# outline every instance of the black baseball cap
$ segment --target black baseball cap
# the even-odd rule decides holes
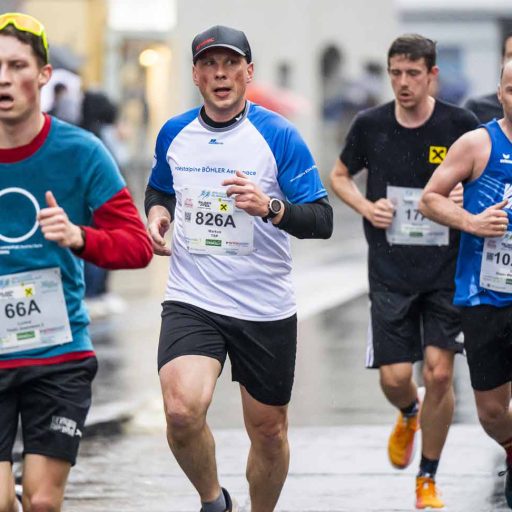
[[[195,63],[201,53],[210,48],[217,47],[222,47],[230,49],[245,57],[248,63],[252,63],[251,49],[248,41],[243,31],[220,25],[216,25],[195,36],[192,42],[192,48],[193,62]]]

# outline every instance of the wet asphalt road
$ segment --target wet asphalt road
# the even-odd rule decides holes
[[[296,380],[290,412],[292,459],[290,474],[277,511],[412,511],[414,478],[417,462],[404,472],[393,471],[386,460],[385,447],[394,412],[381,396],[376,372],[363,369],[367,323],[367,300],[362,297],[345,305],[325,312],[300,323]],[[79,464],[72,473],[64,511],[97,512],[104,510],[161,512],[198,510],[197,497],[168,452],[154,361],[157,327],[148,327],[158,305],[149,301],[136,301],[132,304],[140,311],[136,318],[116,318],[94,327],[102,369],[96,384],[96,396],[99,402],[138,397],[135,418],[120,435],[90,438],[83,442]],[[455,422],[439,472],[439,481],[451,512],[500,512],[506,510],[502,497],[502,481],[495,477],[501,461],[501,451],[485,436],[477,424],[464,360],[460,357],[457,366],[457,409]],[[244,466],[248,446],[242,423],[239,393],[236,385],[230,382],[228,366],[218,384],[209,419],[216,437],[221,481],[231,489],[248,511]]]
[[[393,471],[386,459],[385,444],[396,413],[384,399],[378,385],[378,372],[364,369],[368,311],[367,298],[363,295],[342,305],[334,300],[331,308],[326,302],[318,313],[305,316],[299,323],[299,343],[294,391],[290,408],[292,459],[289,477],[276,511],[304,512],[339,511],[361,512],[378,511],[385,512],[413,510],[414,478],[417,460],[404,472]],[[134,415],[121,434],[91,437],[83,441],[78,465],[72,471],[63,512],[150,512],[197,511],[199,507],[196,495],[168,451],[156,367],[156,355],[159,325],[160,300],[166,276],[166,264],[154,262],[158,269],[116,274],[113,285],[128,301],[128,312],[92,324],[92,334],[101,364],[94,391],[96,407],[127,406]],[[457,406],[454,423],[440,467],[438,479],[451,512],[501,512],[506,510],[502,496],[503,481],[496,476],[502,462],[502,452],[483,433],[477,423],[465,360],[459,356],[456,367]],[[245,511],[249,511],[244,469],[248,445],[243,426],[238,388],[231,381],[228,364],[218,384],[208,420],[215,434],[221,482],[236,495]],[[360,220],[345,209],[336,209],[346,229],[327,242],[308,241],[295,243],[295,261],[300,273],[324,279],[321,270],[334,262],[332,284],[344,284],[365,259]],[[158,285],[147,293],[146,287],[155,282],[155,272]]]

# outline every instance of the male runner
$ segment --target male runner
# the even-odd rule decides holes
[[[501,118],[503,114],[503,109],[495,91],[493,93],[479,97],[469,99],[464,106],[476,114],[481,123],[486,123],[492,120]],[[512,58],[512,33],[505,36],[502,45],[502,65]]]
[[[454,303],[462,309],[462,323],[470,375],[480,422],[487,433],[506,450],[506,475],[505,494],[508,505],[512,509],[512,412],[510,408],[512,371],[511,335],[512,329],[512,233],[510,228],[512,177],[512,60],[504,65],[497,95],[503,107],[503,119],[491,121],[478,129],[462,136],[452,147],[442,165],[438,168],[425,188],[420,207],[423,213],[436,221],[462,231],[456,274],[456,287]],[[464,182],[464,209],[445,198],[453,186],[460,181]]]
[[[339,197],[363,216],[366,239],[369,245],[369,275],[371,315],[367,353],[367,368],[379,368],[381,387],[386,397],[399,411],[398,419],[389,439],[388,453],[391,464],[398,469],[406,468],[413,459],[415,435],[420,423],[417,388],[412,375],[414,362],[423,359],[423,375],[426,391],[421,413],[422,455],[416,483],[417,508],[444,508],[435,485],[436,472],[453,414],[454,398],[452,383],[454,354],[462,351],[459,316],[452,304],[454,271],[458,237],[456,233],[423,218],[417,208],[422,189],[438,164],[442,162],[448,148],[459,136],[478,125],[474,115],[464,110],[436,100],[429,93],[429,87],[437,74],[435,42],[418,35],[404,35],[393,42],[388,52],[388,71],[395,98],[392,102],[360,113],[353,122],[344,148],[331,173],[332,188]],[[357,189],[352,177],[365,167],[368,171],[366,197]],[[454,200],[460,199],[460,190],[453,195]]]
[[[295,128],[282,117],[246,100],[246,87],[253,77],[251,50],[244,32],[227,27],[215,26],[197,35],[192,42],[193,65],[192,77],[204,100],[204,105],[171,119],[163,126],[157,138],[154,164],[146,195],[148,227],[156,254],[171,255],[163,237],[173,220],[174,226],[169,278],[163,310],[158,359],[158,366],[164,401],[169,447],[199,494],[203,512],[219,512],[239,510],[227,491],[219,486],[214,441],[205,419],[216,383],[228,353],[232,367],[232,378],[240,384],[245,424],[251,443],[247,467],[252,512],[268,512],[274,510],[288,471],[287,408],[293,383],[296,348],[296,306],[290,278],[291,262],[288,234],[301,238],[328,238],[332,231],[332,211],[311,154]]]
[[[88,317],[82,301],[84,291],[82,258],[108,268],[133,268],[146,266],[152,257],[151,244],[128,191],[111,157],[96,138],[84,131],[42,113],[40,109],[40,92],[51,76],[52,69],[48,62],[48,46],[43,26],[38,20],[21,13],[0,14],[0,512],[17,512],[12,471],[12,450],[20,416],[24,449],[23,480],[23,508],[27,511],[60,511],[67,477],[76,457],[91,399],[91,383],[97,370],[97,363],[87,330]],[[93,219],[96,228],[88,227]]]

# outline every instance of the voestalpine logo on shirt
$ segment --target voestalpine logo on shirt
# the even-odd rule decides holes
[[[508,154],[502,153],[502,159],[500,159],[500,163],[507,164],[512,164],[511,154]]]

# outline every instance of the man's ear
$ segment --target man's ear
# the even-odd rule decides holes
[[[436,65],[431,68],[430,73],[435,77],[437,77],[439,74],[439,67]]]
[[[199,82],[195,65],[193,65],[192,68],[192,76],[193,82],[197,87],[199,84]]]
[[[255,64],[251,63],[248,65],[247,72],[247,76],[246,83],[248,84],[252,82],[254,75],[254,65]]]
[[[41,88],[47,84],[51,78],[53,69],[51,65],[47,64],[40,68],[40,70],[38,78],[38,82],[39,88]]]

